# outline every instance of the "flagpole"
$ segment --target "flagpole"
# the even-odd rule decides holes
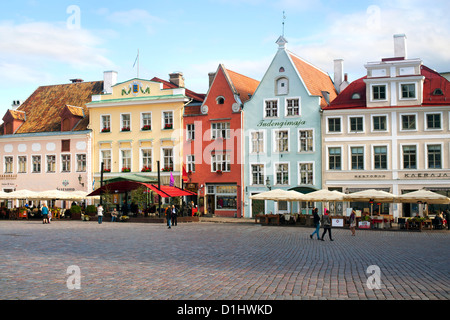
[[[139,61],[140,57],[139,56],[139,50],[138,48],[138,53],[137,60],[138,58],[137,63],[137,78],[139,78]]]

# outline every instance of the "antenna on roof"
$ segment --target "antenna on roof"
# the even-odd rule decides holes
[[[285,15],[285,11],[283,11],[283,15],[282,30],[282,35],[284,38],[284,33],[285,21],[286,17]]]
[[[139,50],[138,48],[137,56],[133,65],[133,69],[135,66],[137,62],[137,78],[139,78]]]

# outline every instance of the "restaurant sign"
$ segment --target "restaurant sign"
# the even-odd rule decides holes
[[[438,178],[443,179],[450,178],[450,173],[446,172],[435,172],[437,173],[431,172],[418,172],[416,173],[404,173],[404,178],[407,179],[431,179]]]

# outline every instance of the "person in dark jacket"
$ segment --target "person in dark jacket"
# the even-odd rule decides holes
[[[318,235],[317,236],[317,239],[320,240],[319,231],[320,233],[320,218],[318,214],[318,210],[319,209],[315,208],[313,210],[313,222],[316,229],[315,230],[310,236],[311,240],[312,239],[314,234]]]
[[[330,242],[331,241],[333,241],[331,233],[331,222],[328,209],[326,209],[324,214],[322,218],[322,221],[324,230],[321,237],[321,240],[324,241],[324,237],[327,232],[329,233]]]
[[[172,205],[172,213],[171,211],[172,215],[171,217],[172,219],[172,226],[177,226],[177,214],[178,216],[177,210],[175,206],[176,205]]]
[[[445,210],[445,214],[447,226],[448,230],[450,230],[450,212],[447,208],[447,210]]]

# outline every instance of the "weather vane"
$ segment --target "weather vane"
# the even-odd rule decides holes
[[[284,33],[285,21],[286,17],[285,15],[285,11],[283,11],[283,15],[282,30],[282,35],[284,38]]]

